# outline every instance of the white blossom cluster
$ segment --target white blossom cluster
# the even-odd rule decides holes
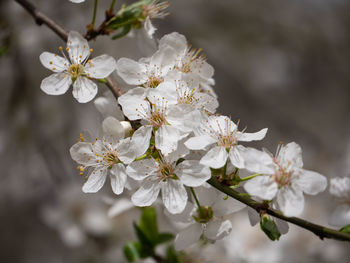
[[[215,171],[225,171],[222,177],[235,175],[241,168],[252,174],[243,186],[245,191],[253,198],[267,201],[272,207],[280,210],[287,216],[297,216],[301,214],[304,206],[304,193],[315,195],[325,190],[327,181],[325,177],[317,173],[303,169],[302,152],[300,146],[293,142],[279,146],[276,155],[245,146],[240,143],[263,140],[267,132],[267,127],[251,134],[239,128],[229,117],[217,114],[218,102],[214,89],[214,69],[207,62],[200,49],[195,49],[190,46],[184,36],[176,32],[163,36],[159,41],[158,49],[152,56],[135,61],[127,58],[121,58],[116,62],[111,56],[103,55],[89,60],[91,51],[85,39],[76,32],[69,32],[67,50],[69,57],[62,57],[46,52],[39,57],[43,65],[56,73],[43,80],[41,87],[46,93],[56,95],[64,93],[72,83],[74,97],[80,102],[87,102],[93,99],[97,93],[97,86],[91,79],[105,78],[115,70],[122,79],[134,87],[118,98],[118,104],[111,99],[102,97],[95,100],[95,105],[105,116],[101,131],[94,140],[81,133],[80,141],[71,147],[70,154],[79,165],[79,169],[86,179],[82,190],[87,193],[93,193],[101,190],[109,174],[112,191],[119,196],[127,187],[133,192],[131,200],[135,206],[151,206],[160,194],[169,218],[186,226],[176,236],[175,245],[176,249],[181,250],[202,238],[212,241],[224,238],[232,231],[232,225],[226,216],[246,207],[237,201],[229,198],[206,183]],[[128,121],[124,121],[124,115]]]

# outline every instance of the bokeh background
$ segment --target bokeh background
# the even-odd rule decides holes
[[[264,0],[216,0],[173,0],[169,9],[170,15],[164,20],[156,20],[157,38],[174,31],[184,34],[194,47],[201,47],[215,70],[216,90],[220,104],[220,112],[241,120],[241,127],[248,126],[248,132],[268,126],[269,130],[266,140],[254,146],[268,148],[273,152],[279,142],[294,141],[302,145],[305,167],[320,172],[329,178],[348,175],[350,171],[350,73],[350,2],[345,0]],[[121,250],[123,243],[136,239],[130,224],[140,216],[138,209],[131,209],[116,217],[107,217],[117,199],[107,187],[100,194],[88,195],[80,192],[83,181],[69,155],[69,148],[77,140],[80,130],[96,131],[102,119],[92,103],[78,104],[69,92],[62,96],[48,96],[39,89],[40,81],[51,73],[41,66],[38,57],[42,51],[57,52],[58,46],[65,44],[45,26],[39,27],[19,5],[11,0],[1,0],[0,5],[0,201],[0,261],[6,263],[125,262]],[[322,241],[310,233],[291,226],[290,232],[278,242],[269,241],[257,227],[250,227],[245,210],[231,217],[234,228],[229,238],[201,249],[197,247],[189,249],[189,262],[349,262],[349,244],[330,240]],[[31,0],[35,5],[67,29],[85,32],[85,25],[90,22],[93,0],[77,5],[65,0]],[[142,35],[136,32],[135,36],[111,42],[107,36],[91,42],[96,54],[106,53],[118,58],[123,57],[138,58],[150,55],[151,50]],[[328,217],[336,204],[326,189],[326,193],[307,197],[305,210],[302,217],[327,226]],[[97,23],[103,19],[103,12],[110,4],[101,0]],[[160,229],[173,229],[159,213]],[[101,84],[100,94],[107,89]]]

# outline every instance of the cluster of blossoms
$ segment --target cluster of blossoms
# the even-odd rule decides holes
[[[158,49],[152,56],[135,61],[127,58],[121,58],[116,62],[111,56],[103,55],[89,60],[91,51],[85,39],[76,32],[70,32],[67,45],[68,58],[45,52],[39,57],[44,66],[54,71],[55,74],[43,80],[41,87],[46,93],[56,95],[64,93],[73,83],[73,95],[80,103],[92,100],[97,92],[97,86],[90,79],[105,78],[115,70],[126,83],[133,86],[130,90],[118,98],[118,104],[111,99],[102,97],[95,100],[95,104],[105,117],[100,134],[93,141],[81,133],[79,142],[71,147],[70,152],[73,159],[79,164],[78,169],[87,177],[82,191],[89,193],[97,192],[102,188],[109,173],[112,190],[117,196],[127,188],[133,191],[131,200],[135,206],[150,206],[156,201],[160,193],[169,218],[188,225],[178,233],[175,242],[175,247],[180,250],[202,238],[213,241],[223,238],[231,232],[232,224],[224,217],[245,207],[233,199],[227,199],[223,194],[205,183],[219,172],[221,177],[227,179],[238,175],[238,171],[243,169],[254,175],[246,179],[243,188],[252,198],[265,201],[274,208],[281,210],[287,216],[299,216],[304,209],[304,193],[314,195],[324,191],[327,185],[327,178],[317,173],[303,169],[302,153],[299,145],[293,142],[285,145],[280,145],[275,156],[270,153],[241,145],[241,143],[263,140],[267,132],[267,127],[251,134],[240,129],[229,117],[215,113],[219,104],[214,90],[213,67],[208,64],[200,49],[191,48],[184,36],[176,32],[166,35],[160,39]],[[288,231],[288,226],[280,224],[281,233]],[[251,218],[258,215],[250,212]],[[123,121],[124,115],[128,121]]]

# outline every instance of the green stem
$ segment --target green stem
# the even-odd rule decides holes
[[[147,157],[149,155],[147,153],[143,155],[136,158],[135,161],[138,161],[143,159]]]
[[[198,199],[193,188],[194,187],[189,187],[192,194],[198,207],[200,214],[203,214],[202,208]]]
[[[253,174],[253,175],[242,178],[240,178],[240,181],[246,181],[258,176],[263,175],[261,174],[256,173],[258,174]]]
[[[114,7],[116,0],[112,0],[109,10],[111,12],[113,12]]]
[[[98,0],[94,0],[94,4],[93,15],[91,25],[94,26],[96,18],[98,4]]]
[[[268,207],[264,204],[256,201],[250,198],[249,196],[243,195],[227,186],[221,184],[216,178],[213,177],[207,181],[207,182],[215,188],[222,192],[239,201],[254,209],[259,213],[264,212],[270,215],[296,225],[310,231],[322,239],[326,238],[339,240],[342,241],[350,241],[350,234],[345,234],[347,233],[342,232],[319,225],[315,224],[299,218],[295,217],[289,217],[285,216],[279,211]]]

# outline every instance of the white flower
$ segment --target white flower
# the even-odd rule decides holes
[[[190,150],[203,150],[208,148],[208,146],[215,144],[201,159],[201,163],[216,169],[223,167],[229,158],[232,164],[238,168],[245,168],[245,161],[242,155],[242,153],[250,150],[237,143],[240,141],[250,142],[249,141],[261,140],[266,136],[267,128],[261,130],[255,133],[247,133],[238,131],[237,125],[231,121],[227,116],[210,116],[203,124],[201,130],[196,135],[196,136],[189,139],[184,143]]]
[[[148,140],[141,140],[143,144],[137,146],[148,149],[149,141],[153,131],[155,138],[155,146],[165,155],[169,154],[177,149],[178,141],[187,136],[192,130],[193,125],[198,121],[198,116],[199,112],[195,112],[192,108],[186,107],[188,105],[176,105],[168,106],[166,99],[157,100],[153,103],[146,99],[146,93],[144,88],[137,87],[131,90],[117,99],[126,117],[130,120],[141,120],[144,125],[140,128],[139,134],[144,138],[148,138]]]
[[[86,1],[84,0],[68,0],[71,2],[76,3],[81,3]]]
[[[297,144],[292,142],[284,146],[280,145],[278,149],[275,157],[263,152],[253,149],[248,152],[241,152],[246,161],[246,169],[258,173],[262,174],[262,176],[258,176],[248,181],[243,187],[250,195],[258,197],[264,200],[273,200],[273,204],[287,216],[298,216],[303,211],[304,203],[304,199],[303,192],[311,195],[315,195],[325,190],[327,183],[326,178],[318,173],[302,169],[303,165],[301,147]]]
[[[142,59],[138,62],[128,58],[120,58],[117,62],[116,70],[119,75],[127,84],[132,85],[136,85],[143,86],[148,88],[152,88],[156,87],[165,80],[167,73],[174,67],[175,59],[176,54],[174,49],[170,47],[166,47],[159,50],[150,58],[146,59]]]
[[[338,205],[333,212],[329,220],[329,224],[336,226],[342,227],[350,224],[350,177],[337,177],[330,180],[330,192],[333,197],[338,201]]]
[[[188,44],[186,39],[183,35],[176,32],[172,33],[164,36],[160,39],[159,44],[160,49],[168,47],[172,47],[176,52],[176,59],[175,70],[174,74],[180,74],[178,78],[192,84],[201,86],[200,88],[208,92],[212,95],[216,97],[216,96],[211,87],[215,82],[213,79],[214,71],[213,67],[206,62],[206,58],[200,54],[202,49],[194,49]]]
[[[175,239],[174,245],[176,250],[182,250],[197,242],[201,237],[206,238],[212,242],[223,238],[231,232],[232,226],[230,220],[225,220],[223,217],[243,209],[246,206],[232,198],[225,198],[226,195],[209,186],[206,185],[201,187],[195,188],[195,192],[201,205],[201,209],[189,201],[184,212],[176,216],[168,215],[170,219],[172,219],[176,222],[187,223],[189,225],[178,233]]]
[[[187,202],[187,193],[184,185],[193,187],[201,185],[210,178],[211,174],[209,168],[200,164],[195,160],[188,160],[178,163],[178,159],[189,153],[185,146],[181,146],[177,151],[165,156],[160,155],[158,159],[145,159],[131,163],[127,168],[127,174],[132,178],[136,180],[142,180],[141,186],[138,191],[133,194],[132,201],[136,206],[148,206],[153,204],[161,191],[164,204],[168,211],[173,214],[179,213],[183,211]]]
[[[79,33],[72,31],[68,34],[67,49],[69,55],[69,59],[64,55],[62,47],[59,47],[64,57],[61,57],[55,54],[47,52],[43,52],[40,56],[40,60],[43,65],[55,73],[43,80],[41,84],[41,89],[46,93],[50,95],[60,95],[65,93],[69,88],[72,83],[73,85],[73,96],[81,103],[85,103],[91,101],[96,95],[98,90],[96,85],[90,78],[100,79],[108,76],[115,70],[116,64],[115,60],[111,56],[103,55],[97,57],[89,60],[89,56],[92,51],[89,47],[87,40],[82,37]]]
[[[124,164],[130,164],[135,158],[135,153],[132,146],[130,138],[124,139],[124,130],[119,121],[112,117],[108,117],[103,122],[103,135],[101,139],[96,138],[96,142],[85,142],[83,137],[82,141],[77,143],[71,147],[70,152],[72,159],[81,165],[78,168],[83,172],[86,168],[88,171],[87,180],[82,188],[85,193],[94,193],[100,190],[104,184],[108,173],[110,174],[111,183],[112,189],[115,194],[120,194],[122,193],[127,181],[127,176]]]

